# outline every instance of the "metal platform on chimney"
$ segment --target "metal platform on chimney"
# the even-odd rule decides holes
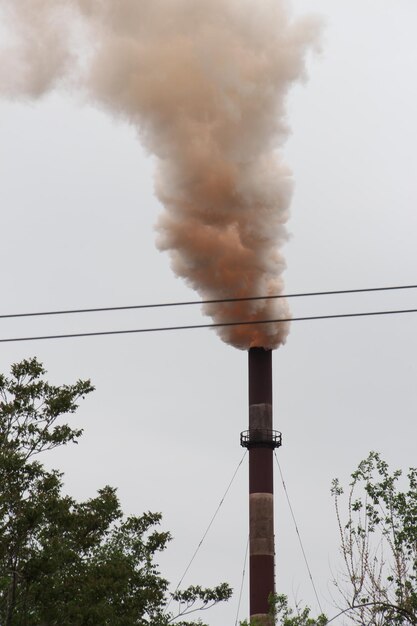
[[[240,443],[242,447],[250,448],[259,447],[265,447],[274,449],[280,447],[282,444],[282,436],[281,432],[273,430],[257,429],[243,431],[240,435]]]

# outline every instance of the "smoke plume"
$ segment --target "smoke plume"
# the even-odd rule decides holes
[[[84,90],[91,100],[133,124],[146,148],[157,157],[156,193],[164,208],[157,225],[159,249],[169,251],[173,270],[207,300],[282,294],[285,263],[280,250],[288,237],[285,229],[292,189],[291,174],[277,151],[288,134],[284,104],[289,87],[304,76],[306,53],[316,40],[317,24],[314,20],[291,21],[285,0],[0,0],[1,14],[7,26],[8,41],[0,52],[0,93],[17,97],[35,97],[63,85]],[[217,323],[290,317],[286,302],[280,299],[205,305],[204,312]],[[220,327],[221,338],[239,348],[255,346],[274,348],[284,341],[288,331],[288,323],[272,323],[263,325]]]

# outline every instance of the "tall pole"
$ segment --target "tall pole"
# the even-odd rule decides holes
[[[249,518],[250,522],[249,537],[250,580],[249,584],[250,608],[250,617],[261,626],[268,626],[272,623],[269,616],[270,608],[270,597],[275,591],[274,509],[273,494],[273,449],[281,445],[281,434],[273,429],[272,398],[272,351],[256,347],[250,349],[248,354],[249,394],[249,430],[241,434],[241,445],[249,449]]]

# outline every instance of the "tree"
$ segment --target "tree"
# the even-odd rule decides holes
[[[339,530],[344,570],[334,584],[342,601],[337,601],[338,613],[328,619],[323,614],[313,619],[310,608],[298,606],[291,610],[286,595],[275,595],[271,600],[271,623],[287,626],[325,626],[332,623],[339,623],[344,617],[357,626],[417,626],[417,468],[410,468],[405,481],[400,470],[390,472],[388,465],[377,452],[371,452],[352,474],[346,502],[343,498],[344,490],[339,480],[335,479],[332,484],[332,493]],[[346,510],[345,522],[342,512],[344,502]],[[252,620],[250,626],[258,626]],[[246,621],[240,626],[249,626]],[[399,488],[402,480],[403,490]]]
[[[334,582],[343,600],[342,609],[355,624],[366,624],[370,626],[400,626],[417,625],[417,468],[410,468],[404,492],[398,489],[402,474],[399,469],[391,473],[387,464],[378,453],[371,452],[352,474],[347,498],[347,521],[342,522],[340,499],[344,491],[338,480],[333,481],[332,490],[340,533],[341,547],[345,570],[340,580]]]
[[[82,432],[59,422],[59,418],[76,410],[78,401],[94,390],[90,381],[79,381],[73,385],[53,386],[44,380],[45,370],[34,357],[12,366],[10,379],[0,375],[0,624],[7,626],[52,626],[64,624],[68,626],[148,626],[166,626],[175,620],[178,626],[197,624],[176,620],[194,611],[204,609],[230,597],[231,591],[226,583],[209,590],[195,586],[169,595],[168,583],[161,575],[155,561],[156,554],[166,548],[170,535],[157,529],[161,519],[161,514],[150,513],[124,518],[115,489],[106,486],[93,498],[80,503],[62,493],[62,474],[56,470],[48,471],[39,460],[40,454],[52,449],[78,440]],[[180,607],[176,614],[168,611],[170,599],[174,599]]]
[[[281,626],[325,626],[329,622],[324,614],[320,615],[316,618],[309,617],[311,612],[310,607],[303,607],[297,606],[293,610],[289,605],[287,596],[283,594],[275,594],[270,600],[270,613],[269,617],[271,626],[278,623]],[[251,620],[241,622],[239,626],[264,626],[264,623],[260,624],[256,618]]]

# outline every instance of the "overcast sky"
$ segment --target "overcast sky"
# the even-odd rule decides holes
[[[417,6],[414,0],[291,0],[295,14],[320,14],[325,24],[321,55],[309,57],[309,81],[293,89],[288,100],[288,121],[293,131],[282,152],[296,181],[288,226],[292,236],[285,248],[287,293],[416,284],[417,81]],[[222,343],[213,331],[191,331],[1,344],[0,369],[6,373],[11,363],[35,355],[46,365],[51,382],[62,383],[90,377],[97,388],[70,422],[85,427],[80,445],[53,453],[48,461],[65,472],[65,489],[77,498],[88,498],[105,483],[117,487],[125,512],[161,511],[174,540],[161,559],[163,574],[176,585],[208,524],[243,454],[238,434],[247,427],[247,354]],[[77,94],[53,93],[36,102],[0,101],[1,314],[7,313],[192,300],[198,297],[171,273],[168,256],[156,250],[154,225],[161,210],[153,191],[153,160],[144,153],[133,128],[86,104]],[[336,475],[344,481],[369,450],[378,450],[394,468],[415,465],[417,398],[417,314],[404,315],[293,323],[287,344],[274,353],[274,420],[285,441],[278,455],[323,608],[334,615],[330,594],[332,573],[339,569],[337,527],[328,487]],[[212,585],[224,580],[239,590],[247,538],[247,466],[245,461],[184,583]],[[185,309],[1,321],[0,338],[205,322],[197,307]],[[299,600],[316,604],[280,481],[276,473],[277,589]],[[417,295],[413,291],[291,300],[293,316],[387,309],[417,308]],[[230,602],[206,616],[212,626],[234,625],[238,592]],[[247,595],[245,591],[240,617],[247,616]]]

